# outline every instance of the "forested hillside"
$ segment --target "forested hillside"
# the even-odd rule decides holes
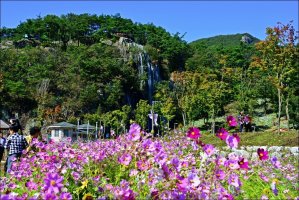
[[[209,47],[232,47],[240,45],[240,43],[245,43],[251,45],[253,45],[260,41],[260,40],[256,38],[248,33],[244,33],[242,34],[224,35],[220,35],[208,38],[205,38],[199,39],[190,43],[191,46],[195,46],[195,47],[202,44],[206,44]]]
[[[0,102],[1,118],[7,118],[16,112],[25,119],[33,119],[42,125],[65,120],[75,123],[78,118],[94,123],[100,120],[117,129],[129,124],[129,120],[135,120],[144,127],[147,127],[148,115],[152,109],[161,116],[160,125],[172,123],[185,124],[202,118],[213,119],[224,114],[235,114],[239,111],[244,110],[254,116],[257,107],[265,114],[274,112],[291,120],[291,123],[298,123],[298,51],[297,34],[290,24],[267,28],[268,36],[265,41],[259,41],[249,34],[237,34],[233,36],[221,36],[196,41],[188,44],[179,33],[172,35],[164,29],[153,24],[141,24],[117,15],[112,16],[81,14],[69,14],[60,16],[49,15],[27,20],[14,29],[1,28],[1,51]]]

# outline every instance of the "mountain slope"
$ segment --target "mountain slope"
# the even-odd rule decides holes
[[[254,44],[260,41],[259,39],[253,36],[248,33],[237,33],[239,34],[225,35],[220,35],[212,37],[199,39],[190,43],[191,46],[203,45],[210,46],[208,47],[215,46],[213,47],[219,46],[228,47],[237,46],[240,44],[241,40],[245,41],[245,43],[250,44]]]

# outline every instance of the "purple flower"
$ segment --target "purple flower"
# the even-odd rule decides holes
[[[217,131],[216,136],[222,140],[226,140],[226,138],[227,138],[229,134],[226,129],[222,128],[221,128]]]
[[[200,183],[200,180],[198,176],[196,176],[198,175],[194,173],[190,173],[188,177],[188,179],[190,183],[192,188],[194,189],[198,187]]]
[[[210,156],[214,154],[215,150],[214,146],[210,144],[208,144],[204,146],[203,149],[208,156]]]
[[[63,200],[72,200],[72,195],[69,193],[63,192],[62,194],[61,192],[60,199]]]
[[[270,157],[268,157],[268,152],[266,151],[262,148],[258,148],[257,152],[260,160],[266,160]]]
[[[129,132],[129,138],[133,141],[138,141],[140,139],[141,135],[141,129],[140,125],[136,124],[138,123],[135,123],[131,124]]]
[[[199,129],[195,127],[191,127],[187,132],[187,137],[189,137],[189,138],[197,140],[200,136],[200,130]]]
[[[229,135],[226,139],[226,144],[231,148],[237,148],[238,146],[238,142],[236,138],[232,136]]]
[[[184,192],[188,191],[190,186],[189,183],[188,179],[186,178],[178,178],[177,188],[180,192]]]
[[[74,171],[72,171],[71,174],[74,179],[74,180],[78,181],[81,176],[78,172]]]
[[[118,162],[124,165],[128,166],[130,163],[132,159],[132,156],[129,154],[126,153],[122,155],[118,158]]]
[[[227,119],[226,119],[229,126],[234,127],[238,125],[236,124],[238,124],[236,119],[232,116],[228,116]]]
[[[138,161],[137,162],[137,166],[139,170],[144,171],[149,169],[149,163],[145,162],[147,161],[140,160]]]
[[[225,166],[230,168],[231,169],[239,169],[240,167],[237,160],[230,159],[230,160],[225,161]]]
[[[277,156],[276,158],[275,156],[271,158],[271,162],[274,167],[278,169],[281,168],[281,164],[279,160],[278,162]]]
[[[31,180],[27,182],[26,181],[25,186],[30,190],[37,190],[38,186],[37,185],[34,181]]]
[[[237,187],[237,188],[241,186],[241,183],[238,176],[235,174],[231,174],[228,180],[228,182],[229,184],[234,186]]]
[[[269,178],[263,174],[261,172],[259,175],[262,180],[266,182],[270,181],[269,180]]]
[[[223,180],[225,178],[225,174],[223,170],[219,169],[215,171],[216,178],[220,180]]]
[[[278,195],[278,191],[276,187],[277,180],[275,179],[274,179],[271,184],[271,187],[272,191],[276,197]]]
[[[59,193],[61,189],[63,186],[62,181],[63,183],[63,177],[59,176],[59,174],[57,173],[48,173],[46,178],[44,180],[45,186],[44,184],[44,189],[47,193],[51,193],[54,192],[55,194]]]
[[[43,199],[48,200],[58,200],[58,198],[54,193],[50,192],[46,192],[44,195]]]

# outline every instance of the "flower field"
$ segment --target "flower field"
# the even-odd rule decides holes
[[[15,162],[9,174],[1,179],[0,185],[1,199],[144,199],[298,199],[299,194],[298,173],[298,162],[296,158],[288,156],[283,156],[279,159],[273,156],[267,151],[261,148],[257,149],[258,160],[250,160],[233,154],[221,155],[216,147],[210,144],[204,144],[201,140],[200,129],[193,127],[186,132],[155,139],[149,134],[143,132],[138,124],[132,124],[128,133],[113,140],[100,140],[89,142],[77,142],[73,143],[69,140],[57,143],[53,142],[45,144],[35,141],[35,145],[41,150],[37,152],[26,152],[19,162]],[[236,134],[232,134],[223,128],[218,131],[216,136],[231,148],[238,148],[238,144],[242,138]]]

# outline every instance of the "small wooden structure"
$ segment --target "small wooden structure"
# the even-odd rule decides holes
[[[84,140],[88,140],[97,138],[96,137],[96,135],[95,131],[96,127],[89,124],[82,124],[77,127],[77,132],[78,136]]]

